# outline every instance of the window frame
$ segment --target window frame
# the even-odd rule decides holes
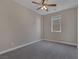
[[[61,16],[52,16],[51,19],[51,32],[61,32],[61,20],[62,19]],[[54,31],[53,28],[53,20],[55,20],[54,17],[58,17],[60,19],[58,19],[60,22],[57,24],[60,24],[60,30],[58,31]]]

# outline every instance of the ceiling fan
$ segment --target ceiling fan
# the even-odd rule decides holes
[[[47,9],[48,6],[53,7],[51,6],[56,6],[56,4],[48,4],[47,1],[49,0],[42,0],[41,3],[40,3],[33,1],[32,2],[32,3],[40,5],[42,7],[40,7],[35,10],[43,9],[41,10],[46,10],[48,13],[48,7]]]

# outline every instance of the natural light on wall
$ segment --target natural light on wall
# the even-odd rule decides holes
[[[52,16],[51,19],[51,32],[61,32],[61,16]]]

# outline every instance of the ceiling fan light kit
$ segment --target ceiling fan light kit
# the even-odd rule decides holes
[[[41,9],[43,10],[44,8],[46,11],[47,7],[45,6],[44,5]]]
[[[46,10],[48,13],[48,7],[47,9],[48,6],[53,7],[51,6],[56,6],[56,4],[47,4],[47,1],[49,0],[42,0],[41,3],[40,3],[33,1],[31,2],[35,4],[41,5],[42,6],[36,9],[36,10],[43,9],[41,10]],[[45,4],[45,2],[46,2],[46,3]]]

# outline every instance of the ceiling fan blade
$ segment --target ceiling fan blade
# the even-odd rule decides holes
[[[43,3],[47,3],[48,0],[44,0],[46,1]]]
[[[47,6],[56,6],[56,4],[44,4]]]
[[[42,0],[42,4],[44,4],[45,0]]]
[[[37,4],[41,5],[40,4],[40,3],[33,1],[32,2],[32,3]]]
[[[40,7],[35,10],[37,10],[41,9],[41,7]]]

